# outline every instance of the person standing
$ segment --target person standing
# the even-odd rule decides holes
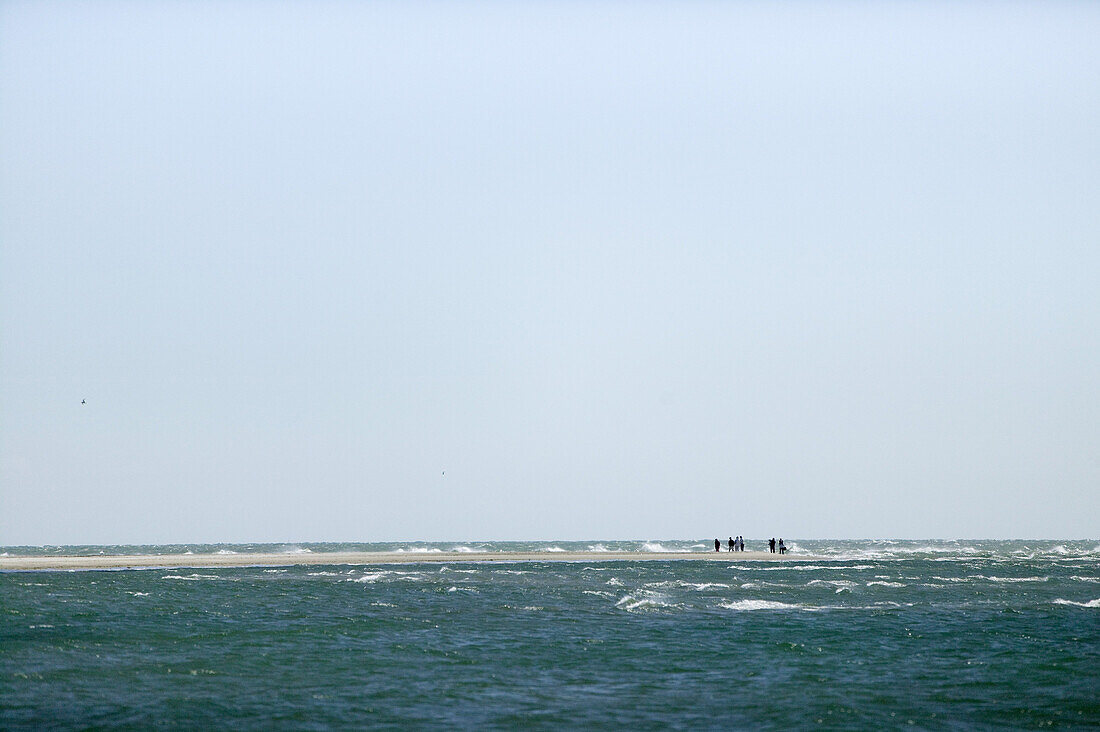
[[[780,538],[778,544],[779,554],[786,554],[787,549],[782,538]]]
[[[731,536],[728,540],[728,552],[732,552],[735,551],[736,545],[735,539]]]
[[[720,552],[721,544],[720,540],[716,538],[714,540],[715,552]]]
[[[776,541],[773,536],[768,543],[770,552],[775,554],[776,550]]]
[[[738,540],[739,544],[739,551],[743,552],[745,551],[745,547],[744,540],[743,536],[739,536]]]

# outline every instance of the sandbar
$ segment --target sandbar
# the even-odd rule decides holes
[[[470,563],[652,561],[802,561],[814,558],[806,555],[782,555],[765,552],[721,552],[335,552],[129,555],[49,556],[20,556],[0,557],[0,570],[56,570],[154,568],[192,568],[313,565],[353,565]]]

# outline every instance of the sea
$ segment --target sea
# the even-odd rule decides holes
[[[749,561],[728,553],[728,561],[599,561],[603,552],[712,551],[711,537],[699,540],[344,544],[0,547],[0,555],[387,551],[409,553],[538,551],[545,559],[499,564],[461,562],[360,566],[315,564],[308,566],[0,572],[0,729],[168,728],[193,729],[477,728],[614,729],[968,729],[1097,728],[1100,724],[1100,541],[1017,541],[787,540],[793,562]],[[555,553],[589,553],[592,560],[554,561]],[[763,539],[746,540],[748,550],[765,550]]]

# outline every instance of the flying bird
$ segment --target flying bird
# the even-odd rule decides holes
[[[82,399],[81,403],[82,405],[86,404],[86,400]]]

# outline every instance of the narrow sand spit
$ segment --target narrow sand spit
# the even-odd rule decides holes
[[[509,562],[562,562],[651,561],[712,561],[729,562],[752,561],[803,561],[816,558],[805,555],[781,555],[764,552],[723,552],[521,552],[470,553],[466,552],[400,553],[396,552],[347,552],[276,554],[199,554],[0,557],[0,570],[55,570],[141,568],[185,568],[247,566],[333,565],[415,564]]]

